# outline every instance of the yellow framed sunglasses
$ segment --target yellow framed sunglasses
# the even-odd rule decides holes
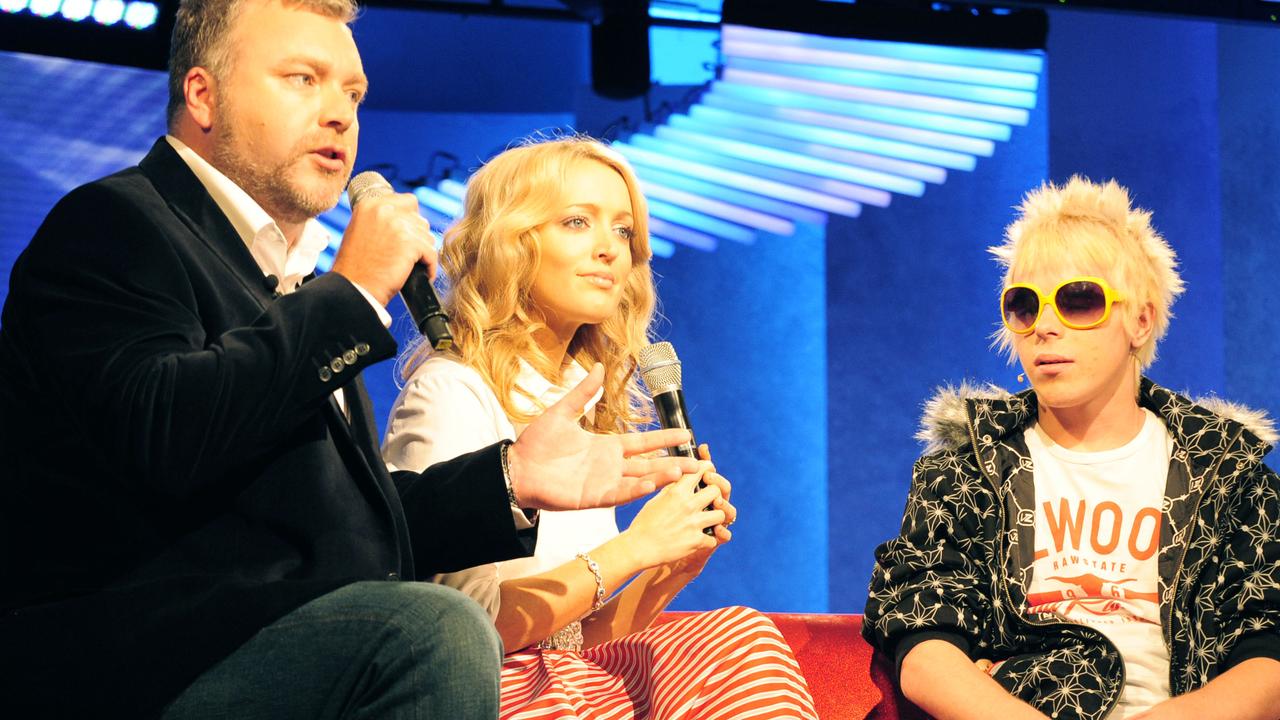
[[[1065,327],[1081,330],[1094,328],[1106,322],[1110,314],[1112,305],[1124,300],[1104,279],[1093,276],[1080,276],[1063,280],[1048,297],[1035,285],[1028,283],[1016,283],[1008,286],[1001,292],[1001,314],[1004,325],[1010,332],[1021,335],[1029,334],[1033,331],[1046,305],[1050,305]]]

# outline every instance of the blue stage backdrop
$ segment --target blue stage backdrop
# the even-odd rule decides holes
[[[861,611],[874,545],[895,533],[918,445],[912,438],[920,405],[938,384],[977,378],[1013,388],[1017,372],[988,350],[999,273],[986,255],[1023,191],[1046,177],[1115,177],[1130,187],[1183,258],[1190,287],[1152,375],[1172,387],[1216,392],[1278,414],[1280,386],[1269,377],[1280,356],[1271,280],[1279,269],[1280,91],[1269,79],[1280,75],[1280,46],[1273,28],[1065,11],[1051,13],[1049,69],[1032,122],[971,173],[956,173],[918,199],[897,197],[888,209],[868,208],[861,218],[805,227],[791,238],[760,236],[754,244],[723,243],[715,254],[682,249],[670,259],[655,261],[666,319],[660,333],[674,342],[684,363],[691,409],[701,438],[710,442],[744,512],[735,540],[675,603],[685,609],[745,602],[767,610]],[[623,107],[597,102],[586,89],[587,33],[580,25],[372,10],[356,27],[376,86],[363,116],[361,164],[392,162],[406,179],[426,173],[434,152],[450,152],[464,169],[532,130],[569,124],[591,129]],[[57,198],[73,186],[135,162],[163,129],[164,75],[159,73],[0,53],[0,141],[11,150],[0,163],[0,298],[13,260]],[[368,372],[378,414],[385,414],[396,392],[389,362]]]
[[[873,561],[871,549],[898,532],[913,462],[921,448],[914,439],[921,407],[937,386],[968,381],[991,382],[1016,390],[1016,371],[990,349],[990,335],[999,321],[996,297],[1001,277],[986,248],[999,242],[1011,209],[1027,189],[1044,179],[1048,166],[1044,85],[1028,127],[1015,128],[1010,142],[1000,144],[992,158],[981,158],[974,173],[951,173],[946,183],[917,199],[899,198],[887,209],[866,211],[858,220],[841,220],[829,226],[826,248],[828,273],[829,533],[830,610],[861,612]]]

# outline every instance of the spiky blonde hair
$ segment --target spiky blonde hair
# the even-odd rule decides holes
[[[1018,209],[1018,217],[1006,227],[1004,244],[988,248],[1005,271],[1001,287],[1008,287],[1015,279],[1053,268],[1074,265],[1108,280],[1125,299],[1118,309],[1130,328],[1147,302],[1153,309],[1153,332],[1145,344],[1133,352],[1144,370],[1156,359],[1156,346],[1167,332],[1174,301],[1184,290],[1175,252],[1151,224],[1151,212],[1133,207],[1128,190],[1112,180],[1099,184],[1077,174],[1061,186],[1048,182],[1027,193]],[[1001,325],[992,339],[1013,365],[1017,358],[1013,345],[1014,335]]]

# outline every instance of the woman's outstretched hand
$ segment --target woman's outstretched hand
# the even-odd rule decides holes
[[[525,508],[564,510],[621,505],[648,494],[700,469],[702,463],[691,458],[675,457],[640,458],[635,456],[688,442],[689,431],[676,429],[624,434],[596,434],[582,429],[579,424],[586,405],[603,384],[604,372],[601,364],[595,364],[586,378],[528,426],[509,450],[510,475],[519,505]]]

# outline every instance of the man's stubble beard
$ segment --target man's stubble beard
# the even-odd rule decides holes
[[[324,143],[301,139],[290,149],[285,159],[271,166],[257,158],[228,119],[232,112],[227,112],[215,122],[217,137],[212,145],[213,165],[248,194],[277,222],[299,224],[333,208],[337,203],[350,175],[349,166],[338,173],[320,169],[320,176],[335,179],[332,189],[324,190],[309,189],[289,174],[302,172],[302,164],[307,162],[308,148]]]

